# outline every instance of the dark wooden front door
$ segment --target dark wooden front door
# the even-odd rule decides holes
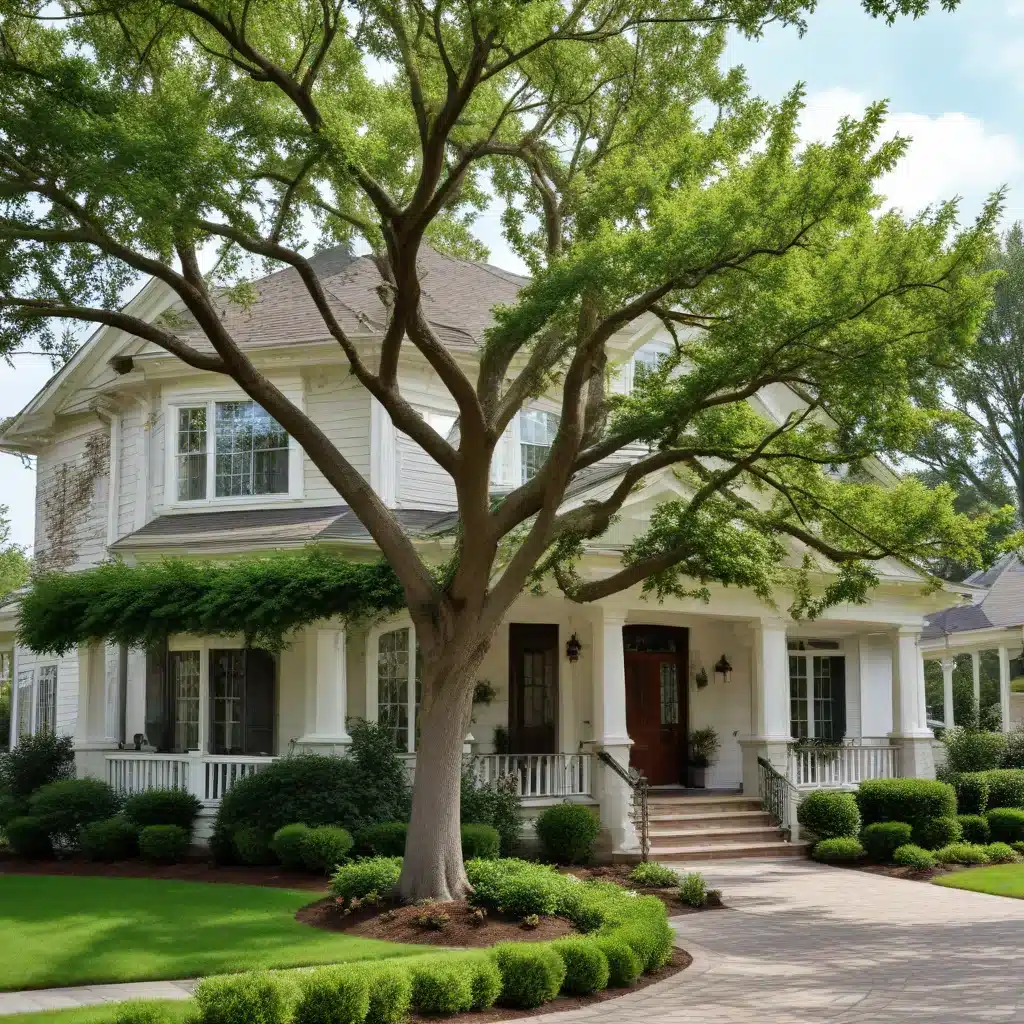
[[[546,624],[513,624],[509,628],[509,753],[557,753],[558,667],[558,626]]]
[[[685,778],[688,705],[687,667],[687,630],[662,627],[627,626],[624,630],[624,658],[628,733],[633,742],[630,764],[643,774],[651,785],[677,785]]]

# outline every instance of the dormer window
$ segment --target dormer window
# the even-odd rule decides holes
[[[290,464],[295,458],[289,436],[276,420],[256,403],[250,400],[191,403],[172,408],[172,421],[174,428],[174,487],[172,492],[179,503],[223,499],[289,495],[291,488]]]
[[[554,413],[533,409],[524,409],[520,414],[521,479],[524,483],[535,476],[546,461],[557,432],[560,418]]]

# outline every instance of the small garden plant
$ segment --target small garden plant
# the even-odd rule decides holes
[[[859,840],[851,837],[841,837],[822,840],[815,844],[812,850],[812,858],[824,863],[853,863],[865,857],[865,849]]]
[[[680,880],[678,875],[674,870],[655,862],[644,862],[636,865],[629,874],[628,880],[635,885],[650,888],[668,888],[679,884]]]
[[[686,905],[697,908],[707,905],[709,892],[706,881],[699,872],[691,872],[684,876],[680,884],[679,893],[680,900]]]
[[[535,827],[545,858],[559,864],[586,864],[591,859],[595,843],[600,830],[600,822],[596,814],[589,808],[580,804],[565,803],[546,808],[537,818]]]

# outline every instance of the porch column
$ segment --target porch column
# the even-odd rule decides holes
[[[324,628],[309,632],[308,641],[315,649],[315,663],[311,679],[312,687],[307,690],[307,732],[299,741],[302,745],[331,748],[324,753],[342,753],[351,741],[345,725],[347,709],[347,638],[345,629]]]
[[[932,747],[933,733],[927,726],[923,662],[919,647],[919,627],[901,627],[892,637],[892,682],[893,728],[890,738],[900,749],[900,775],[907,777],[934,778],[935,770]]]
[[[765,757],[782,775],[787,773],[790,736],[790,710],[789,677],[786,624],[783,619],[764,619],[754,623],[754,638],[752,665],[752,717],[750,737],[741,742],[743,753],[743,790],[746,795],[758,795],[758,757]]]
[[[1004,733],[1010,732],[1010,682],[1009,651],[1006,646],[1000,646],[998,650],[1000,703],[1001,717],[1001,728]]]
[[[972,670],[972,678],[974,705],[977,714],[980,716],[981,708],[980,703],[981,699],[980,686],[980,651],[972,651],[970,655]]]
[[[595,709],[600,747],[609,753],[624,770],[628,771],[632,742],[627,731],[623,631],[626,613],[597,606],[598,616],[594,628],[594,669]],[[630,788],[609,766],[601,766],[600,809],[602,825],[611,835],[613,856],[639,852],[639,843],[632,819],[632,793]]]
[[[953,683],[953,674],[955,667],[955,659],[951,657],[943,657],[940,661],[943,677],[943,700],[944,724],[947,729],[954,728]]]

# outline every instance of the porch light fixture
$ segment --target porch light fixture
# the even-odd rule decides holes
[[[582,646],[575,631],[566,642],[566,655],[569,662],[574,663],[578,661]]]
[[[724,653],[714,666],[714,670],[716,677],[720,677],[722,682],[728,684],[731,680],[732,667]]]

